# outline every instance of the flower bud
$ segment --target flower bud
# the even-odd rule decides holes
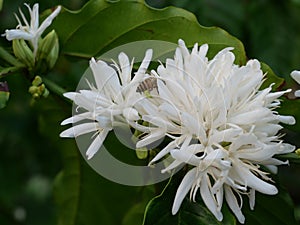
[[[43,97],[47,97],[49,95],[49,91],[48,90],[43,83],[42,78],[40,76],[36,76],[32,82],[32,86],[29,87],[28,91],[32,96],[35,100],[36,99],[42,96]]]
[[[38,87],[36,86],[30,86],[28,92],[33,95],[38,92]]]
[[[24,39],[14,39],[13,41],[12,48],[13,46],[13,51],[16,57],[23,63],[27,66],[29,70],[33,70],[32,69],[34,66],[35,62],[35,58],[33,52]]]
[[[40,76],[36,76],[32,82],[33,87],[34,86],[38,86],[42,84],[42,78]]]
[[[146,147],[142,147],[144,148],[140,148],[136,149],[136,154],[139,160],[140,159],[146,159],[148,155],[148,151]]]
[[[53,30],[45,36],[41,41],[38,49],[37,60],[41,66],[43,63],[41,64],[42,61],[46,62],[46,65],[48,69],[52,69],[55,64],[58,57],[59,50],[59,46],[58,37],[55,31]]]

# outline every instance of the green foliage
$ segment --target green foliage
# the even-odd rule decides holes
[[[255,224],[260,225],[270,224],[279,225],[286,225],[297,224],[294,214],[294,206],[290,197],[288,193],[281,187],[278,194],[274,196],[269,196],[258,193],[256,193],[256,201],[254,210],[252,211],[248,208],[244,209],[246,220],[245,225],[251,225]]]
[[[273,89],[277,89],[283,84],[284,80],[285,79],[279,78],[281,77],[276,76],[272,69],[266,64],[262,62],[261,63],[261,68],[263,72],[264,72],[266,76],[266,80],[265,81],[261,87],[261,89],[267,88],[268,87],[272,84],[274,84]]]
[[[245,47],[248,58],[256,58],[267,63],[274,71],[282,77],[287,78],[292,69],[299,69],[300,55],[300,32],[298,28],[300,27],[300,6],[298,0],[275,1],[271,0],[259,0],[251,1],[229,0],[225,1],[217,0],[197,0],[193,1],[189,0],[147,0],[152,6],[163,7],[172,5],[184,8],[196,14],[200,24],[207,26],[214,26],[221,27],[233,35],[241,40]]]
[[[234,52],[236,55],[236,61],[239,65],[245,63],[246,58],[243,46],[241,42],[227,33],[227,32],[219,28],[207,28],[199,25],[194,15],[189,12],[179,8],[171,7],[162,10],[158,10],[151,8],[139,1],[121,1],[113,3],[93,0],[84,6],[81,11],[75,12],[65,11],[61,13],[53,24],[52,29],[55,29],[62,43],[62,50],[64,54],[80,57],[90,57],[99,55],[110,49],[129,42],[144,40],[161,40],[176,43],[181,37],[187,44],[190,48],[196,41],[200,44],[208,43],[210,47],[210,56],[215,55],[215,53],[224,48],[229,46],[234,47]]]

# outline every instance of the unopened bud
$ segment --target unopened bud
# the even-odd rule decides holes
[[[50,94],[48,89],[46,88],[45,88],[43,93],[42,96],[45,97],[45,98],[49,96],[49,94]]]
[[[42,84],[42,82],[43,82],[41,77],[39,76],[35,76],[34,80],[32,82],[33,87],[34,86],[38,86]]]
[[[41,84],[38,88],[38,94],[41,95],[44,93],[45,89],[45,85],[43,84]]]
[[[46,62],[47,66],[48,69],[52,69],[55,64],[57,60],[59,52],[59,46],[58,37],[55,31],[53,30],[49,33],[41,40],[38,51],[37,60],[38,61],[40,62],[40,65],[43,65],[42,61]]]
[[[32,70],[33,66],[34,68],[35,60],[34,54],[33,52],[24,39],[14,39],[12,43],[13,51],[16,57],[23,63],[27,66],[29,70]]]
[[[35,99],[36,99],[40,97],[38,93],[35,93],[31,96]]]
[[[47,97],[49,95],[49,91],[48,90],[43,83],[42,78],[40,76],[36,76],[32,82],[32,86],[29,87],[29,92],[32,96],[35,100],[36,99],[42,96],[43,97]]]
[[[38,92],[38,87],[36,86],[30,86],[28,92],[29,90],[29,93],[33,95],[34,94]]]
[[[148,151],[146,147],[142,148],[136,149],[136,154],[139,159],[146,159],[148,155]]]

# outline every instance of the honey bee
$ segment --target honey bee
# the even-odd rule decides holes
[[[157,79],[154,77],[150,77],[148,78],[147,78],[139,84],[136,90],[136,92],[142,93],[147,92],[149,92],[153,90],[153,89],[157,89],[158,87],[157,83]]]

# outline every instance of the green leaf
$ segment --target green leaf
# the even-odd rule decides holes
[[[172,205],[174,200],[176,191],[180,183],[180,176],[175,175],[170,181],[162,193],[162,194],[152,199],[149,203],[146,209],[143,225],[202,225],[218,225],[225,224],[227,225],[236,224],[236,220],[232,214],[229,211],[225,205],[222,210],[224,218],[222,222],[218,221],[214,216],[208,209],[201,201],[196,203],[192,202],[186,197],[181,206],[180,209],[176,215],[172,215],[171,212]]]
[[[149,201],[149,199],[153,198],[154,195],[155,197],[155,193],[154,186],[146,186],[144,187],[143,187],[141,195],[143,196],[141,201],[132,206],[126,213],[122,222],[122,225],[134,225],[132,224],[141,225],[143,221],[144,212]]]
[[[180,8],[170,7],[160,10],[154,9],[149,7],[140,1],[124,0],[113,3],[105,1],[94,0],[89,2],[79,11],[74,12],[65,10],[58,15],[51,28],[56,30],[62,44],[62,50],[64,54],[80,57],[84,57],[88,58],[99,55],[117,46],[134,41],[145,40],[161,40],[176,43],[181,37],[190,48],[197,41],[199,44],[208,43],[210,47],[209,56],[213,56],[220,50],[229,46],[234,47],[234,52],[236,56],[236,63],[241,64],[245,64],[246,58],[244,48],[241,42],[220,28],[212,27],[207,28],[200,25],[193,14]]]
[[[279,194],[272,196],[266,195],[259,193],[256,194],[256,201],[254,210],[252,212],[249,208],[244,206],[243,210],[246,218],[245,225],[254,225],[252,224],[259,225],[286,225],[297,224],[294,214],[294,209],[292,201],[288,193],[283,188],[279,188]]]
[[[274,83],[273,89],[277,89],[283,84],[284,80],[283,78],[278,77],[268,65],[262,62],[261,63],[261,67],[262,71],[266,74],[267,79],[266,80],[263,84],[261,88],[263,89],[268,87],[272,84]]]

